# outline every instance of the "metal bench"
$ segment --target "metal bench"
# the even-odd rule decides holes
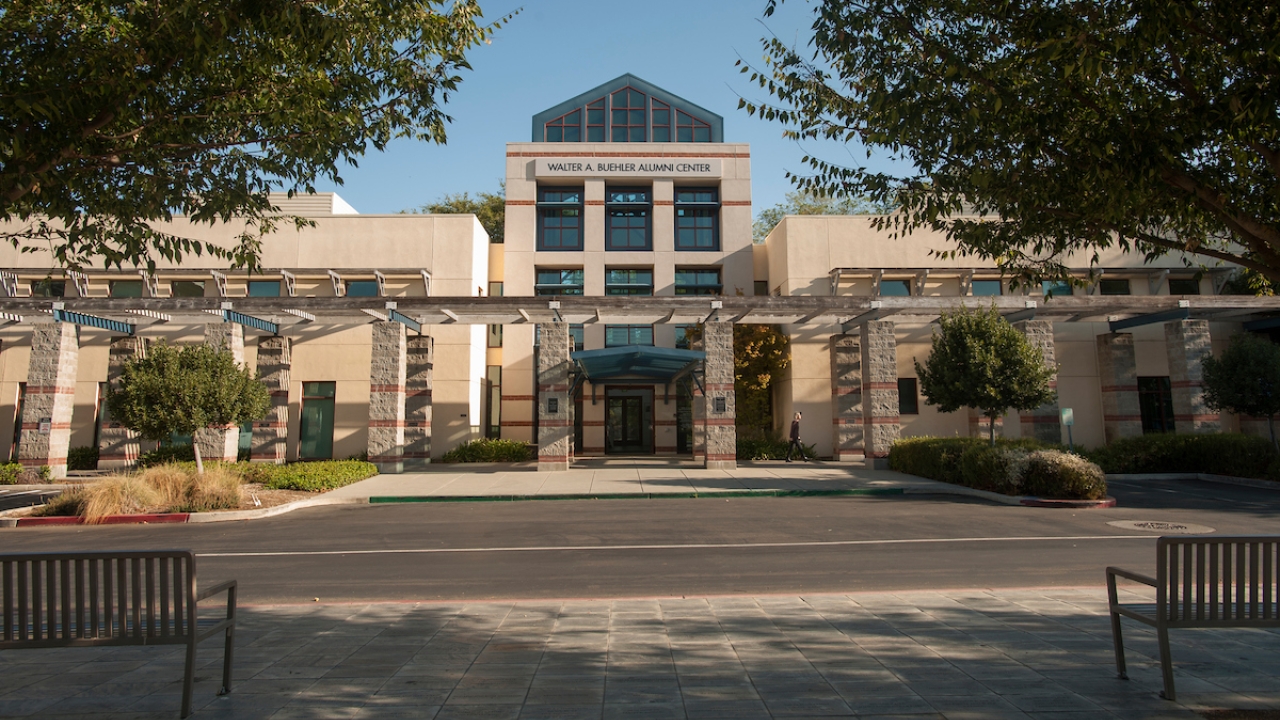
[[[1277,605],[1277,583],[1280,536],[1178,536],[1158,538],[1157,546],[1157,573],[1155,578],[1114,567],[1106,568],[1111,623],[1118,675],[1127,680],[1120,616],[1125,616],[1156,628],[1164,688],[1162,696],[1170,700],[1176,700],[1168,629],[1179,628],[1280,627],[1280,609]],[[1120,604],[1117,594],[1117,576],[1153,587],[1156,593],[1155,604]]]
[[[3,635],[0,639],[0,650],[86,646],[183,645],[187,647],[181,717],[190,716],[197,643],[222,632],[225,638],[221,695],[230,692],[237,585],[234,579],[197,592],[195,556],[189,551],[109,552],[0,554],[0,583],[3,587]],[[198,602],[224,591],[227,595],[225,614],[209,619],[198,618]]]

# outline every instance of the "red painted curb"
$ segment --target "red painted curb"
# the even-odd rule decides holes
[[[1086,509],[1107,508],[1114,507],[1118,504],[1115,498],[1110,496],[1099,500],[1065,500],[1045,499],[1030,497],[1021,499],[1021,505],[1032,507]]]
[[[190,513],[157,513],[153,514],[121,515],[107,516],[99,520],[97,524],[149,524],[172,523],[186,523],[189,519]],[[76,516],[66,516],[62,517],[25,517],[17,519],[17,527],[51,525],[55,526],[66,525],[81,525],[86,524],[83,518]]]

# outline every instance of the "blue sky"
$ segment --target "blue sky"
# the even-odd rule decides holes
[[[737,109],[739,96],[762,100],[762,92],[733,66],[739,57],[758,65],[763,52],[759,38],[771,33],[793,43],[807,45],[813,9],[811,0],[788,0],[773,17],[763,20],[764,0],[525,0],[522,12],[496,34],[491,45],[476,48],[470,55],[473,67],[446,108],[454,118],[445,146],[401,140],[384,152],[364,155],[358,167],[343,171],[344,186],[320,185],[320,191],[335,190],[361,213],[393,213],[419,206],[453,192],[496,190],[503,173],[505,142],[529,141],[532,115],[628,72],[724,116],[726,141],[751,143],[755,211],[780,203],[790,188],[784,171],[804,172],[804,148],[781,137],[782,126],[758,120]],[[487,17],[496,18],[521,6],[518,0],[481,0]],[[826,147],[824,158],[865,161],[865,151]],[[869,164],[883,167],[887,161],[874,159]]]

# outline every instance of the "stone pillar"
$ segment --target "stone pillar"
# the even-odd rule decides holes
[[[704,363],[704,386],[706,393],[699,403],[695,398],[695,407],[702,405],[704,465],[707,469],[730,470],[736,468],[736,407],[734,381],[734,343],[732,322],[713,320],[703,324],[699,345],[706,355]]]
[[[259,338],[256,360],[257,372],[270,393],[271,406],[265,418],[254,422],[251,440],[251,462],[282,464],[286,461],[286,453],[289,417],[289,390],[291,378],[291,339],[277,336]]]
[[[368,461],[377,465],[380,473],[402,473],[405,445],[407,350],[405,326],[395,321],[379,321],[373,323],[370,374],[370,387],[368,413]]]
[[[1020,414],[1022,438],[1031,438],[1050,443],[1060,443],[1062,439],[1060,405],[1056,398],[1052,402],[1042,405],[1034,410]],[[1053,325],[1051,321],[1041,320],[1028,320],[1019,322],[1014,325],[1026,338],[1029,344],[1040,350],[1045,364],[1052,368],[1057,368]],[[1049,384],[1056,393],[1057,385],[1056,371]]]
[[[433,375],[433,339],[429,336],[411,336],[407,340],[407,364],[405,390],[406,398],[405,450],[404,455],[406,467],[421,467],[430,463],[431,453],[431,438]]]
[[[1135,351],[1132,333],[1109,333],[1098,336],[1096,340],[1101,391],[1105,440],[1109,443],[1120,438],[1138,436],[1143,434],[1137,384]]]
[[[207,428],[198,430],[194,435],[194,442],[199,444],[202,459],[208,461],[236,462],[238,452],[240,428],[236,426],[228,426],[224,428]],[[244,339],[243,326],[236,323],[223,322],[206,324],[205,335],[205,343],[211,347],[229,350],[237,364],[244,365]]]
[[[100,413],[99,439],[98,446],[99,451],[98,470],[112,470],[132,467],[136,464],[141,452],[140,438],[137,433],[126,428],[111,418],[105,406]],[[146,351],[146,339],[135,337],[122,337],[112,342],[109,351],[108,376],[108,387],[114,386],[121,377],[123,366],[128,362],[145,357]]]
[[[1203,361],[1212,354],[1211,340],[1208,320],[1187,320],[1165,323],[1165,331],[1176,432],[1182,434],[1216,433],[1221,431],[1221,417],[1206,407],[1204,400],[1203,375]]]
[[[20,434],[18,458],[28,476],[37,476],[42,466],[47,466],[52,479],[66,478],[79,350],[79,327],[69,323],[40,323],[34,328]]]
[[[831,339],[831,364],[833,419],[833,453],[837,462],[864,458],[864,436],[861,347],[858,336],[834,335]]]
[[[864,427],[864,450],[867,466],[876,469],[885,469],[890,448],[899,436],[899,402],[897,384],[897,366],[895,324],[890,321],[870,321],[862,326],[861,335],[863,413]]]
[[[537,403],[538,423],[538,471],[557,471],[568,470],[572,453],[573,435],[573,404],[569,395],[572,341],[567,322],[555,322],[539,324],[540,341],[538,349]]]

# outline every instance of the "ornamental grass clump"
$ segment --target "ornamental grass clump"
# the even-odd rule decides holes
[[[153,512],[160,504],[160,495],[154,487],[138,476],[115,476],[102,479],[84,488],[85,500],[82,510],[79,514],[90,524],[100,522],[107,516]]]

